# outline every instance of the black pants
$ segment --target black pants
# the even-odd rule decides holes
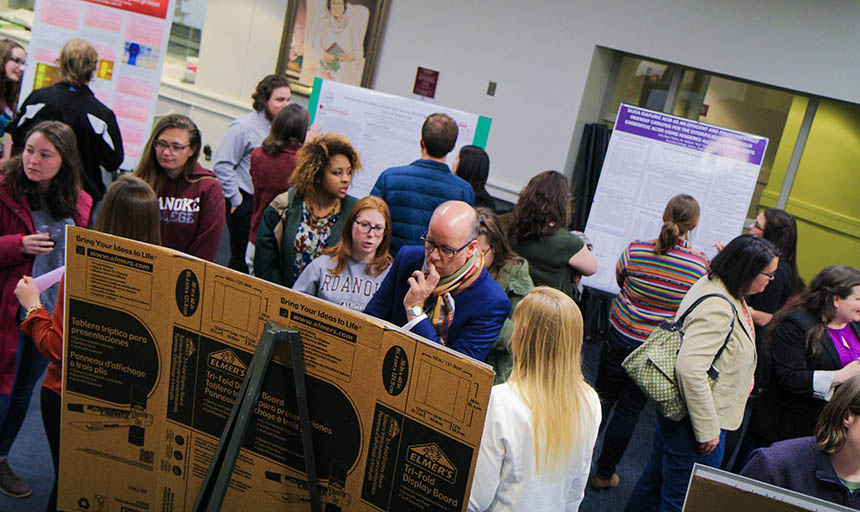
[[[231,256],[229,261],[228,268],[242,272],[247,274],[248,270],[245,260],[245,253],[249,238],[250,224],[253,211],[253,195],[239,189],[242,196],[242,202],[238,208],[232,213],[230,213],[231,205],[227,199],[227,223],[229,231]]]
[[[42,386],[40,395],[41,401],[41,411],[43,423],[50,450],[55,473],[53,487],[48,501],[47,512],[55,512],[57,508],[58,469],[60,442],[60,431],[61,397],[57,393]]]
[[[640,413],[647,403],[647,399],[640,389],[628,375],[621,365],[624,359],[641,344],[637,341],[626,337],[615,328],[611,326],[601,354],[600,363],[595,387],[601,399],[603,417],[601,426],[604,430],[604,439],[601,452],[596,465],[596,475],[605,479],[611,478],[631,439]],[[609,413],[614,407],[614,413],[608,423]]]

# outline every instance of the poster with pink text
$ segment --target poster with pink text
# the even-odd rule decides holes
[[[125,156],[121,169],[132,170],[137,164],[151,129],[171,25],[174,0],[35,0],[34,21],[28,53],[28,66],[22,81],[20,97],[22,101],[33,90],[52,85],[61,79],[56,62],[63,44],[70,39],[79,38],[89,42],[97,49],[99,60],[94,77],[88,86],[99,100],[114,111],[120,128]]]

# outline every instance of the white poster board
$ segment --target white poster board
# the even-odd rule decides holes
[[[308,106],[312,122],[323,131],[330,131],[348,137],[361,156],[364,169],[354,177],[349,194],[359,198],[368,195],[380,174],[389,167],[407,165],[421,157],[420,141],[423,122],[428,115],[439,112],[448,114],[457,122],[459,131],[455,148],[448,156],[449,167],[462,146],[471,144],[485,148],[491,123],[490,118],[417,100],[409,99],[332,81],[316,78]]]
[[[20,97],[22,101],[35,89],[43,88],[59,81],[59,72],[55,62],[64,43],[70,39],[79,38],[90,42],[98,51],[99,61],[95,75],[89,86],[97,98],[115,113],[121,134],[126,158],[120,168],[127,170],[135,168],[150,133],[173,14],[173,0],[37,0],[34,9],[34,23],[28,50],[28,66],[23,78]]]
[[[615,276],[615,267],[618,259],[628,244],[637,239],[648,240],[657,238],[662,224],[662,213],[669,199],[683,192],[694,197],[700,205],[701,211],[698,227],[688,236],[693,248],[704,253],[711,260],[716,254],[715,243],[719,240],[727,242],[741,233],[768,142],[767,138],[727,129],[633,106],[621,104],[604,162],[585,232],[594,245],[593,252],[598,261],[598,273],[583,279],[584,285],[615,294],[619,291]]]

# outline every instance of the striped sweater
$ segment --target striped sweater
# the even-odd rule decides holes
[[[657,240],[643,241],[636,240],[628,246],[617,263],[616,271],[621,289],[612,304],[609,322],[621,333],[627,337],[639,341],[644,341],[653,330],[664,320],[674,316],[681,301],[688,290],[697,280],[707,274],[708,262],[703,253],[691,249],[687,240],[682,240],[665,255],[659,255],[654,252]]]

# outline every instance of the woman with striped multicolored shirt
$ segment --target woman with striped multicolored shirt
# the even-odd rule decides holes
[[[614,471],[630,440],[640,412],[648,401],[620,364],[661,322],[674,316],[681,301],[691,286],[708,272],[708,262],[704,254],[692,249],[686,239],[687,235],[698,223],[700,208],[695,199],[684,193],[671,198],[664,211],[661,231],[658,239],[646,241],[636,240],[627,247],[617,263],[616,274],[620,290],[612,305],[610,313],[610,330],[601,357],[596,387],[601,399],[605,429],[603,447],[597,463],[597,471],[591,482],[593,488],[600,490],[619,486],[619,477]],[[613,419],[606,426],[606,421],[614,405]]]

